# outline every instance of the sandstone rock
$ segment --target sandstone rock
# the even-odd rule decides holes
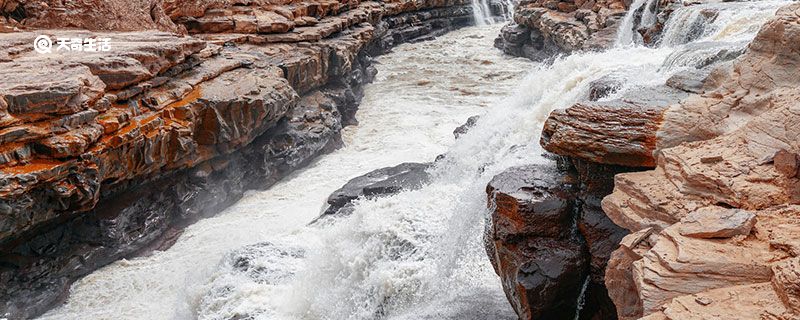
[[[655,146],[655,133],[661,120],[661,113],[664,107],[642,105],[621,101],[589,104],[585,103],[577,104],[564,110],[556,110],[550,115],[545,123],[541,139],[541,143],[546,150],[557,154],[570,156],[598,163],[616,164],[637,167],[643,167],[656,165],[652,153]],[[605,140],[599,141],[593,138],[597,135],[605,136]]]
[[[691,93],[702,93],[704,92],[703,88],[705,80],[709,73],[703,70],[693,69],[677,72],[666,81],[666,85],[670,87]]]
[[[75,28],[97,31],[106,30],[123,31],[146,30],[157,29],[172,32],[179,32],[180,28],[167,17],[161,5],[160,0],[108,1],[89,0],[69,1],[48,0],[42,1],[29,1],[9,0],[2,9],[4,16],[9,13],[17,21],[19,26],[28,29],[42,29]]]
[[[569,53],[582,50],[607,48],[612,44],[616,33],[616,21],[626,11],[626,6],[619,2],[608,2],[596,3],[592,2],[593,6],[589,6],[589,2],[580,3],[569,0],[536,0],[522,2],[514,8],[514,22],[507,25],[503,28],[501,35],[495,42],[496,47],[511,55],[527,57],[533,60],[539,61],[548,59],[559,53]],[[596,7],[597,11],[587,10],[587,6],[591,8]]]
[[[774,275],[771,283],[776,293],[787,309],[796,315],[800,314],[800,258],[794,258],[775,265],[773,268]]]
[[[633,248],[623,246],[614,253],[606,279],[612,298],[626,318],[671,319],[741,318],[746,319],[795,319],[797,315],[793,283],[800,231],[797,226],[800,180],[791,172],[798,148],[796,124],[800,120],[795,101],[800,95],[796,88],[800,78],[785,68],[800,64],[800,56],[785,45],[799,41],[800,17],[797,4],[778,10],[776,18],[765,25],[743,55],[729,65],[713,71],[710,76],[713,86],[706,85],[705,94],[692,96],[666,109],[657,136],[656,147],[659,157],[655,170],[637,173],[624,173],[617,176],[613,193],[604,199],[603,208],[614,222],[634,232],[649,227],[654,227],[653,244],[641,244]],[[639,299],[628,299],[635,294]]]
[[[747,236],[756,222],[754,214],[743,210],[706,207],[693,212],[682,218],[679,224],[679,231],[681,235],[689,237],[702,238],[728,238],[740,235]]]
[[[796,177],[798,174],[798,168],[800,168],[800,156],[782,149],[777,152],[774,156],[773,161],[775,165],[776,170],[785,175],[789,177]]]

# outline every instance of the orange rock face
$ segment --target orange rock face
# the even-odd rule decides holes
[[[396,44],[419,39],[471,23],[470,2],[461,0],[361,2],[357,1],[205,1],[201,0],[73,1],[0,1],[0,48],[0,253],[0,314],[14,319],[35,316],[60,299],[69,283],[104,264],[163,243],[183,225],[216,212],[240,198],[246,189],[267,187],[317,156],[340,145],[340,128],[352,122],[364,85],[376,75],[368,56],[383,53]],[[31,43],[39,34],[56,38],[111,39],[109,52],[70,52],[54,48],[48,55],[35,52]]]

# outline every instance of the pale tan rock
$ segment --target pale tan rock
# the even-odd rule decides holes
[[[774,276],[772,280],[772,285],[781,301],[782,301],[785,307],[795,314],[800,315],[800,258],[793,258],[773,266]]]
[[[786,308],[779,300],[769,283],[759,283],[749,285],[737,286],[706,291],[701,293],[683,296],[674,299],[668,304],[663,312],[667,319],[674,320],[747,319],[767,319],[771,316],[780,315],[786,312]]]
[[[797,319],[796,258],[800,251],[800,181],[795,173],[795,156],[800,150],[800,107],[797,103],[800,98],[800,52],[789,48],[800,41],[800,5],[795,4],[779,10],[775,19],[765,25],[743,55],[729,67],[712,72],[704,94],[691,96],[667,108],[657,134],[655,154],[658,158],[655,170],[616,175],[614,192],[603,200],[603,209],[614,222],[634,232],[650,227],[656,228],[654,245],[638,245],[645,252],[635,254],[624,243],[614,254],[606,274],[606,284],[622,318],[671,319]],[[629,299],[632,286],[639,299]]]
[[[755,215],[747,211],[735,209],[727,209],[719,207],[705,207],[691,213],[682,219],[679,224],[679,231],[681,235],[689,237],[700,238],[728,238],[739,235],[748,235],[756,222]]]

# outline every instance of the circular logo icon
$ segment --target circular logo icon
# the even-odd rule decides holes
[[[39,53],[41,54],[50,53],[52,52],[52,41],[49,36],[43,35],[39,35],[41,36],[36,37],[34,41],[34,50]]]

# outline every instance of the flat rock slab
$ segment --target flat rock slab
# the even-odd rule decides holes
[[[748,235],[756,222],[756,218],[755,214],[744,210],[734,209],[728,209],[716,207],[706,207],[693,212],[681,219],[679,230],[680,234],[688,237],[701,238],[728,238],[740,235]]]

